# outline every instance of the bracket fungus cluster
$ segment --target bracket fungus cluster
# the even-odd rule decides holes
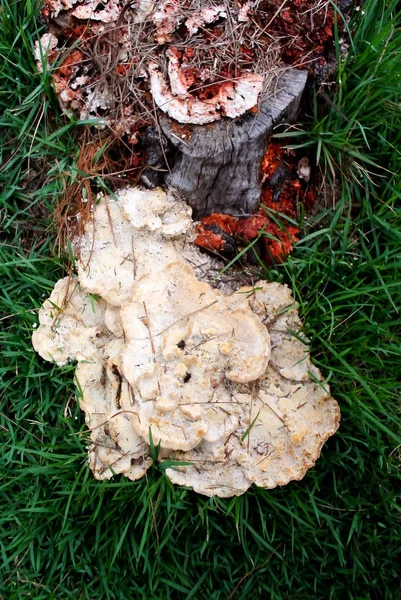
[[[204,268],[208,260],[192,243],[194,235],[190,209],[185,203],[160,189],[145,191],[139,188],[127,188],[117,193],[117,200],[104,196],[94,208],[93,216],[77,246],[77,276],[61,279],[39,312],[40,325],[33,335],[33,346],[44,359],[61,365],[76,360],[76,380],[79,400],[90,433],[89,464],[96,478],[104,479],[120,473],[134,480],[141,478],[152,463],[150,444],[160,444],[159,460],[173,461],[165,471],[173,483],[187,486],[204,495],[226,497],[243,494],[253,483],[268,489],[302,477],[318,458],[323,444],[338,429],[339,409],[319,371],[310,361],[307,342],[302,336],[297,307],[286,285],[262,282],[224,294],[205,281]]]

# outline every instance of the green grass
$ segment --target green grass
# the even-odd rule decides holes
[[[0,249],[1,301],[0,432],[2,449],[0,492],[0,594],[5,600],[74,598],[86,600],[224,599],[228,598],[394,600],[401,598],[399,568],[401,557],[400,493],[401,283],[401,168],[400,66],[401,36],[395,1],[369,0],[354,32],[354,47],[339,73],[339,91],[326,91],[332,103],[317,94],[304,134],[293,141],[312,150],[329,177],[335,169],[341,200],[305,227],[305,235],[286,264],[269,271],[267,277],[290,283],[299,302],[316,363],[323,370],[342,409],[341,430],[325,445],[321,458],[303,480],[271,491],[253,489],[242,497],[226,500],[208,499],[171,485],[161,470],[151,469],[148,479],[133,483],[120,478],[104,482],[95,482],[87,467],[82,415],[74,400],[73,367],[60,369],[41,361],[29,344],[38,308],[63,270],[56,254],[50,213],[65,181],[73,179],[79,126],[60,117],[46,76],[35,75],[31,54],[37,9],[31,2],[0,1],[0,58],[3,62],[0,90],[2,158],[0,207],[3,232]],[[27,167],[35,168],[36,177],[27,181]]]

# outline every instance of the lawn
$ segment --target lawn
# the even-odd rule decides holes
[[[231,499],[207,498],[171,484],[157,465],[150,470],[147,478],[134,483],[119,477],[103,482],[95,481],[86,464],[85,422],[74,396],[73,365],[61,369],[39,359],[29,342],[37,320],[37,310],[69,263],[68,252],[59,256],[53,214],[62,191],[83,176],[79,162],[79,148],[86,124],[73,122],[61,114],[47,75],[36,73],[31,49],[38,36],[37,3],[0,0],[0,123],[1,132],[0,205],[0,306],[0,434],[2,447],[0,493],[0,598],[45,600],[71,597],[84,600],[235,599],[310,599],[395,600],[400,597],[401,527],[401,402],[401,200],[401,16],[395,0],[367,0],[350,23],[351,41],[347,58],[339,54],[337,83],[321,94],[311,91],[304,123],[287,134],[287,143],[307,148],[326,180],[327,199],[316,215],[304,222],[302,237],[285,263],[264,271],[265,278],[289,283],[300,305],[300,313],[311,342],[313,360],[323,372],[342,410],[341,430],[325,444],[320,460],[302,481],[269,491],[253,488],[243,496]]]

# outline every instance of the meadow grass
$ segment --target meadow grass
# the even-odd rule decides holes
[[[401,203],[400,148],[401,23],[396,1],[368,0],[352,25],[353,41],[348,58],[341,63],[337,87],[313,98],[308,121],[291,141],[312,151],[332,187],[340,191],[335,204],[320,211],[304,228],[304,236],[286,263],[266,272],[266,278],[287,282],[294,290],[311,344],[314,361],[325,375],[342,409],[341,430],[324,446],[321,458],[303,480],[269,491],[254,488],[238,499],[209,499],[172,485],[156,465],[144,480],[133,483],[121,477],[98,483],[87,468],[83,417],[74,398],[73,367],[59,368],[42,361],[31,348],[30,338],[37,319],[37,309],[63,271],[63,261],[57,258],[52,211],[63,186],[75,178],[80,126],[60,116],[47,76],[36,74],[31,53],[36,33],[37,4],[0,0],[0,56],[3,66],[0,81],[1,168],[0,325],[1,360],[0,399],[1,472],[0,491],[0,597],[6,600],[75,598],[89,600],[229,599],[233,598],[395,600],[401,597],[399,567],[401,561],[400,486],[401,290]]]

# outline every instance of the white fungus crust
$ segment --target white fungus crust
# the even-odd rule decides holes
[[[105,197],[100,200],[78,246],[78,276],[60,280],[39,312],[39,326],[31,339],[36,350],[44,359],[61,364],[77,360],[76,379],[79,400],[90,432],[89,465],[98,480],[120,473],[134,480],[143,476],[152,463],[149,443],[160,444],[160,460],[179,461],[165,471],[173,483],[190,487],[202,495],[228,497],[244,493],[253,483],[260,487],[271,488],[302,478],[319,456],[323,444],[338,428],[340,416],[339,409],[319,371],[310,361],[308,344],[300,332],[302,326],[290,291],[284,284],[261,282],[225,295],[197,277],[206,258],[192,245],[193,229],[190,209],[180,200],[160,190],[147,191],[129,187],[117,194],[117,200]]]
[[[263,76],[256,74],[246,74],[233,81],[228,82],[220,86],[219,92],[210,100],[201,100],[195,97],[188,91],[189,85],[183,83],[185,76],[179,63],[170,52],[169,59],[169,81],[166,80],[157,64],[152,61],[148,67],[152,95],[157,106],[169,116],[180,123],[201,125],[213,122],[224,116],[232,118],[238,117],[257,105],[258,99],[263,87]]]
[[[121,3],[117,0],[109,0],[104,3],[102,3],[97,0],[45,0],[44,7],[46,13],[53,17],[57,17],[62,11],[71,11],[71,15],[79,19],[88,20],[100,21],[104,23],[112,23],[118,20],[121,13]],[[136,11],[138,20],[144,20],[150,13],[153,9],[154,4],[153,0],[137,0],[136,5]]]

